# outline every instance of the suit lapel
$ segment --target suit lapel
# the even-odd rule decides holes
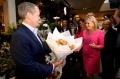
[[[36,41],[36,45],[37,43],[42,49],[42,46],[38,39],[37,38],[33,33],[33,32],[30,31],[29,28],[28,29],[25,25],[21,24],[23,25],[19,27],[23,28],[23,30],[24,30],[28,33],[32,40],[33,39],[35,43]]]

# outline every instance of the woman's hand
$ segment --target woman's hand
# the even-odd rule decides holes
[[[89,47],[96,48],[96,44],[94,43],[92,43],[88,45],[91,46]]]
[[[91,47],[97,49],[101,49],[101,46],[99,45],[95,45],[97,44],[93,43],[88,45]]]

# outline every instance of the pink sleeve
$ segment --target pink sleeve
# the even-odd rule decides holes
[[[101,29],[100,31],[99,38],[98,42],[99,40],[99,46],[100,44],[101,48],[104,48],[104,36],[105,36],[103,31]]]

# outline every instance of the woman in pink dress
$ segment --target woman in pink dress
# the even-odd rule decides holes
[[[100,65],[100,48],[101,50],[104,46],[104,32],[101,30],[97,29],[98,26],[96,18],[93,16],[87,16],[85,19],[86,30],[83,31],[83,52],[82,50],[83,60],[84,66],[87,73],[88,79],[93,79],[93,74],[97,74],[99,73]]]

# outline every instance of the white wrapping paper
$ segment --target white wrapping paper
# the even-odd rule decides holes
[[[58,32],[57,28],[55,28],[54,32],[53,30],[53,35],[50,31],[46,40],[46,41],[51,50],[53,51],[57,59],[58,60],[66,58],[66,56],[72,53],[73,53],[73,51],[79,47],[82,47],[82,37],[80,38],[74,39],[74,36],[71,36],[69,31],[68,31],[61,33]],[[68,42],[67,45],[59,45],[56,43],[56,39],[57,41],[58,39],[62,39],[67,41]],[[71,45],[74,45],[75,47],[75,48],[71,50],[69,46]]]

